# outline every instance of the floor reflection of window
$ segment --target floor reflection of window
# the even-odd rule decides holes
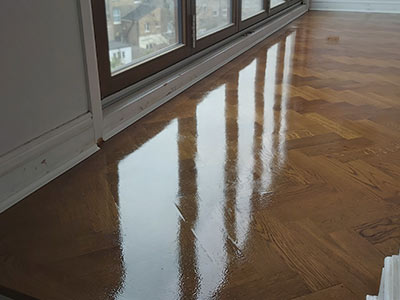
[[[238,99],[238,128],[239,132],[238,141],[238,183],[236,199],[236,222],[237,244],[241,247],[246,239],[250,222],[251,206],[250,200],[253,190],[253,180],[254,158],[253,152],[254,142],[255,110],[255,88],[256,66],[256,59],[251,64],[239,72]]]
[[[262,151],[263,170],[261,180],[261,193],[267,193],[269,190],[269,185],[272,179],[273,162],[273,158],[276,154],[276,149],[274,149],[274,135],[275,127],[274,110],[276,94],[276,80],[277,72],[278,50],[279,44],[275,44],[267,51],[267,61],[264,94],[264,106],[263,133],[262,140],[263,144]]]
[[[219,86],[206,95],[193,111],[196,116],[172,121],[157,135],[121,161],[118,166],[121,245],[125,272],[124,283],[116,298],[121,300],[146,298],[157,299],[174,299],[191,295],[198,299],[210,298],[216,295],[222,286],[233,255],[227,249],[230,240],[242,249],[246,246],[252,214],[254,195],[260,187],[261,193],[267,192],[272,179],[272,169],[275,164],[284,164],[290,84],[295,32],[287,37],[285,43],[274,44],[264,56],[259,56],[236,74],[230,84]],[[254,177],[255,161],[262,165],[261,186]],[[147,168],[150,160],[157,170]],[[277,83],[282,77],[282,85]]]
[[[178,289],[179,272],[178,267],[178,242],[177,233],[179,226],[180,216],[174,204],[178,191],[178,153],[177,144],[173,142],[177,137],[177,122],[173,121],[163,131],[120,162],[118,167],[119,185],[118,191],[119,195],[121,242],[122,253],[125,270],[124,284],[115,299],[177,299],[178,297],[175,293]],[[147,167],[150,165],[157,166],[157,170]]]
[[[296,33],[294,32],[286,37],[285,47],[284,66],[282,81],[282,89],[281,112],[281,119],[280,123],[281,125],[279,133],[279,161],[280,165],[283,165],[286,158],[286,137],[288,120],[288,116],[287,114],[288,110],[288,106],[290,99],[290,88],[292,72],[291,70],[293,61],[294,45]]]
[[[205,97],[205,99],[198,105],[197,112],[197,120],[198,124],[197,129],[197,151],[196,166],[198,174],[198,219],[195,228],[197,239],[197,254],[199,275],[202,279],[200,285],[200,291],[198,294],[198,299],[209,299],[213,295],[224,280],[227,256],[225,248],[226,232],[225,228],[223,211],[225,198],[224,193],[224,170],[226,153],[225,136],[225,86],[220,86]]]

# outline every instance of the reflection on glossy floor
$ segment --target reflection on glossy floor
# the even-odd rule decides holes
[[[0,285],[43,299],[352,299],[365,299],[365,294],[376,294],[384,256],[398,253],[400,241],[400,20],[396,15],[312,12],[308,14],[187,91],[103,145],[103,150],[32,195],[0,216]]]

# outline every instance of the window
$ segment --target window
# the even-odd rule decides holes
[[[264,11],[264,5],[263,0],[242,0],[242,17],[241,15],[242,20],[243,20],[247,19]]]
[[[92,4],[101,92],[103,98],[123,89],[183,60],[253,25],[290,6],[301,2],[301,0],[91,0]]]
[[[231,15],[226,12],[231,11],[231,7],[232,3],[231,0],[196,0],[196,12],[197,34],[198,39],[217,31],[227,26],[232,23]],[[222,13],[225,11],[225,14]]]
[[[113,51],[112,47],[117,41],[122,43],[126,48],[130,48],[131,54],[131,61],[122,61],[118,64],[114,64],[111,69],[112,74],[136,65],[152,57],[159,55],[176,47],[181,43],[181,39],[179,35],[178,4],[178,0],[162,1],[157,0],[139,1],[112,1],[106,0],[106,4],[107,9],[112,9],[113,13],[113,25],[109,25],[108,36],[110,51]],[[159,23],[161,26],[152,28],[151,24]],[[114,25],[123,23],[121,27]],[[123,15],[121,19],[121,11],[123,11]]]
[[[284,0],[271,0],[270,5],[271,8],[273,8],[286,3],[285,2]]]

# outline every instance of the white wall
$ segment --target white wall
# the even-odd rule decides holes
[[[1,43],[0,68],[0,155],[5,153],[81,115],[85,114],[88,110],[88,101],[82,43],[80,29],[80,19],[77,0],[1,0],[0,7],[0,39]]]
[[[370,12],[393,13],[400,13],[400,0],[312,0],[311,5],[311,10],[320,10],[343,11]]]
[[[87,0],[0,0],[0,172],[0,213],[98,150],[96,143],[96,133],[93,119],[98,120],[98,112],[94,118],[89,110],[94,111],[94,102],[89,100],[89,92],[94,95],[93,80],[88,77],[86,64],[94,64],[91,59],[87,59],[81,25],[80,4]],[[101,112],[100,98],[98,99],[96,111]]]

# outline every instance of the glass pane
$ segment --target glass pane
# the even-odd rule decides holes
[[[232,23],[232,19],[231,12],[232,11],[231,0],[196,0],[196,4],[197,38],[200,38],[215,32]]]
[[[180,43],[179,16],[178,7],[180,0],[105,0],[106,5],[109,48],[109,55],[112,73],[122,70],[159,55],[174,48]]]
[[[285,3],[285,0],[269,0],[271,1],[270,4],[270,8],[272,8],[280,5]]]
[[[241,15],[242,20],[246,19],[255,15],[263,11],[264,9],[264,1],[262,0],[242,0],[242,17]]]

